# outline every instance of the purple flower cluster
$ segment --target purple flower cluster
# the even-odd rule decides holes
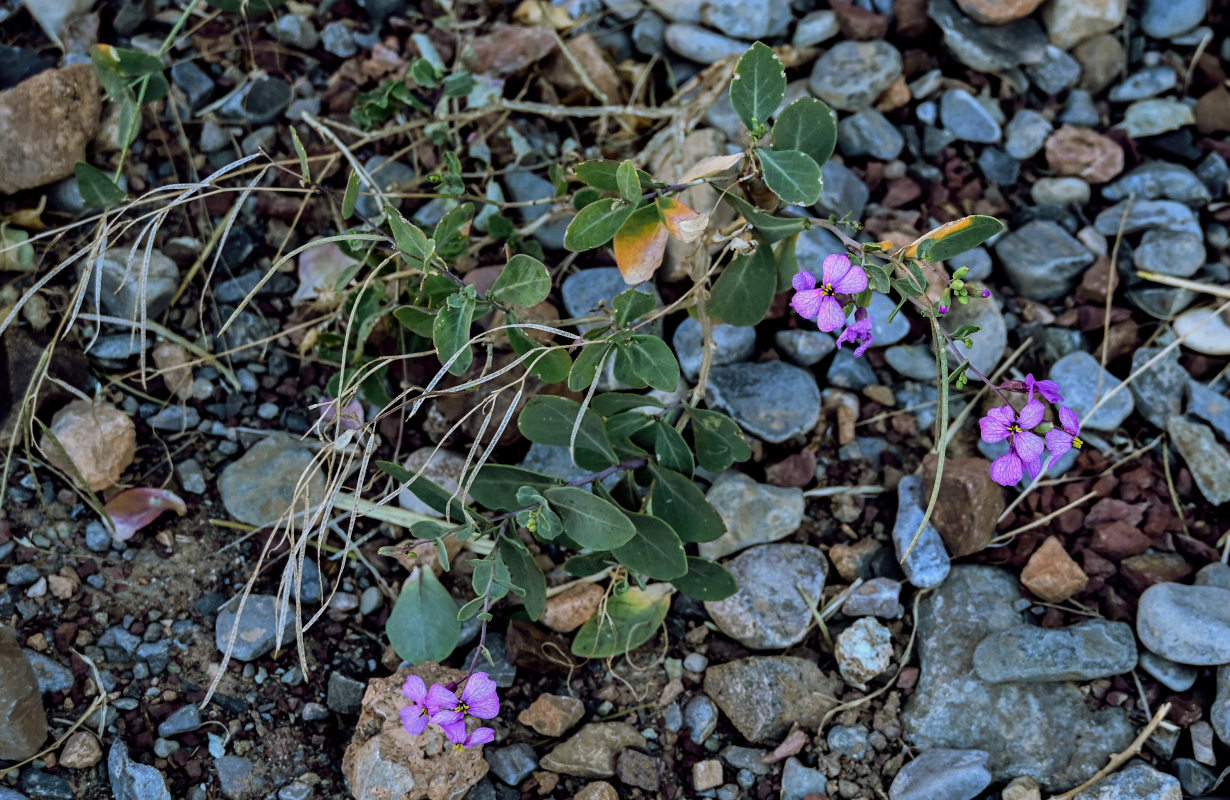
[[[1073,448],[1080,449],[1083,443],[1079,437],[1080,427],[1077,414],[1062,404],[1063,398],[1056,383],[1048,380],[1037,381],[1030,373],[1023,381],[1010,381],[1000,386],[1001,390],[1028,394],[1028,402],[1018,413],[1011,405],[993,408],[979,421],[983,441],[993,443],[1008,440],[1009,452],[994,461],[990,473],[994,481],[1005,486],[1012,486],[1018,483],[1026,472],[1034,478]],[[1034,397],[1036,393],[1056,407],[1059,424],[1045,432],[1045,439],[1032,431],[1042,423],[1045,412],[1043,404]],[[1050,450],[1051,458],[1045,467],[1041,464],[1045,450]]]
[[[492,742],[494,738],[494,729],[480,726],[467,734],[467,718],[492,719],[499,714],[499,701],[496,691],[496,683],[484,672],[475,672],[465,680],[460,699],[455,693],[456,684],[433,684],[429,689],[421,677],[411,674],[404,683],[403,694],[412,702],[400,711],[403,724],[409,733],[415,735],[422,733],[432,723],[438,725],[458,750]]]
[[[805,269],[794,276],[792,286],[797,291],[791,302],[792,308],[803,318],[816,321],[821,331],[832,332],[846,323],[846,314],[837,295],[852,295],[865,291],[868,285],[867,274],[844,254],[833,254],[826,257],[822,264],[822,274],[819,286],[814,275]],[[872,320],[864,307],[855,311],[855,321],[840,334],[837,340],[838,350],[845,341],[856,345],[854,356],[861,356],[873,342]]]

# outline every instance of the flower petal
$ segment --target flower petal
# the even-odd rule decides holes
[[[991,467],[990,474],[993,480],[997,483],[1004,486],[1014,486],[1020,481],[1024,471],[1024,464],[1018,455],[1014,452],[1009,452],[994,461]]]
[[[826,285],[834,285],[838,280],[844,276],[851,266],[850,260],[846,254],[832,254],[827,256],[822,263],[822,278],[821,282]]]
[[[832,284],[834,291],[838,293],[853,294],[864,291],[868,285],[868,280],[866,274],[862,268],[856,265],[850,264],[848,269],[838,278]]]
[[[791,307],[802,317],[810,320],[816,318],[822,301],[823,296],[820,290],[814,289],[797,292],[790,302]]]
[[[425,682],[420,676],[410,674],[407,678],[403,687],[403,695],[418,705],[426,705],[427,689]]]
[[[803,291],[815,289],[816,285],[816,277],[809,271],[805,270],[801,270],[792,277],[792,287],[797,291]]]
[[[1073,436],[1079,434],[1080,430],[1079,418],[1073,410],[1065,406],[1060,406],[1058,413],[1061,426],[1063,429]]]
[[[466,740],[466,724],[463,718],[450,723],[438,723],[449,739],[454,745],[464,745]]]
[[[824,296],[820,300],[816,318],[819,329],[825,332],[830,332],[842,326],[846,318],[840,303],[831,296]]]
[[[1022,460],[1026,462],[1039,459],[1046,448],[1042,437],[1029,432],[1023,432],[1012,437],[1012,447]]]
[[[454,710],[458,704],[458,700],[455,694],[439,684],[433,684],[428,691],[426,705],[430,713],[434,715],[438,712],[444,710]]]
[[[1036,459],[1025,461],[1024,464],[1026,470],[1032,479],[1037,477],[1042,472],[1043,468],[1040,457]]]
[[[1034,429],[1042,420],[1045,413],[1045,408],[1042,403],[1036,400],[1030,400],[1021,411],[1018,418],[1018,423],[1021,428],[1026,429]]]
[[[426,728],[430,720],[429,718],[421,713],[421,707],[416,705],[401,708],[400,713],[403,725],[409,734],[415,735],[421,734]]]
[[[979,420],[982,440],[988,443],[1000,442],[1009,436],[1009,426],[996,412],[1001,409],[991,409],[986,416]]]
[[[468,747],[474,747],[494,741],[495,733],[493,729],[488,727],[480,727],[471,733],[467,738],[465,745]]]
[[[481,719],[490,719],[496,717],[499,712],[499,702],[496,683],[488,677],[486,673],[476,671],[467,681],[462,696],[462,700],[466,705],[470,714]]]

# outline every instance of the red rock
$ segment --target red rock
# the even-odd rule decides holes
[[[1028,16],[1041,5],[1042,0],[957,0],[957,4],[965,14],[974,20],[983,24],[998,25],[1005,24]]]
[[[1088,577],[1066,551],[1058,538],[1053,536],[1047,538],[1043,543],[1030,557],[1021,574],[1022,584],[1034,594],[1046,602],[1059,603],[1083,591],[1088,583]]]
[[[1045,153],[1048,164],[1057,175],[1080,177],[1092,184],[1106,183],[1123,171],[1125,161],[1123,149],[1113,139],[1086,128],[1064,125],[1050,135],[1045,143]]]
[[[931,21],[927,11],[927,0],[894,0],[892,7],[893,11],[893,17],[896,22],[896,31],[899,36],[909,39],[916,38],[927,32],[931,25]],[[907,73],[913,74],[912,70]]]
[[[93,492],[117,486],[121,475],[135,457],[136,440],[134,423],[126,414],[108,403],[93,404],[83,400],[75,400],[59,411],[53,418],[50,430],[61,447],[56,447],[45,433],[39,444],[49,463],[63,471],[75,482],[82,480]]]
[[[46,184],[73,175],[75,163],[86,160],[87,147],[99,131],[101,104],[100,88],[94,67],[87,63],[42,72],[5,91],[0,93],[0,194],[8,194]]]
[[[556,46],[556,39],[548,28],[510,25],[495,23],[489,33],[474,38],[471,55],[467,59],[467,67],[473,73],[497,76],[509,75],[521,72],[550,53]]]
[[[851,40],[866,41],[883,39],[886,35],[889,27],[890,19],[887,15],[879,14],[855,5],[849,4],[849,0],[835,0],[831,4],[844,37]]]
[[[584,704],[578,698],[547,694],[542,694],[532,704],[518,715],[518,722],[531,728],[543,736],[558,737],[562,735],[580,721],[585,712]]]
[[[1127,558],[1120,562],[1120,572],[1128,586],[1138,593],[1156,583],[1181,581],[1195,570],[1183,557],[1175,553],[1146,553]]]
[[[781,461],[766,468],[766,483],[775,486],[789,488],[803,488],[815,480],[816,470],[816,461],[815,454],[809,450],[802,450],[787,457]]]
[[[1143,553],[1152,545],[1151,539],[1135,527],[1125,522],[1113,521],[1095,526],[1089,548],[1114,561]]]
[[[943,539],[950,556],[954,558],[982,551],[989,544],[998,521],[1005,508],[1002,488],[989,478],[990,462],[980,458],[946,459],[939,493],[931,521]],[[924,458],[924,496],[929,497],[935,483],[936,455],[930,454]]]

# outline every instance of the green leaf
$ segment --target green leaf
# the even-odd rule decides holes
[[[402,253],[420,261],[424,261],[432,251],[433,247],[432,243],[420,229],[408,221],[390,204],[386,204],[385,211],[396,245]]]
[[[729,90],[730,101],[734,110],[748,130],[754,132],[757,127],[766,123],[777,109],[784,97],[787,83],[783,64],[770,47],[757,41],[739,60]]]
[[[483,595],[489,585],[492,600],[502,599],[508,592],[507,586],[511,579],[509,570],[502,558],[502,552],[498,551],[489,558],[477,559],[472,560],[473,570],[471,582],[474,592],[479,595]]]
[[[470,329],[474,314],[476,302],[474,298],[466,295],[463,291],[450,296],[446,305],[437,312],[433,325],[432,338],[439,358],[442,364],[446,363],[456,354],[461,353],[448,369],[452,375],[461,375],[468,369],[472,361],[473,355],[468,343],[470,338]]]
[[[647,383],[633,371],[631,359],[626,346],[616,347],[613,355],[612,372],[614,379],[628,388],[642,389],[647,387]]]
[[[531,307],[546,300],[551,290],[551,278],[544,264],[533,257],[523,254],[517,254],[510,259],[498,276],[487,295],[490,299],[501,304]]]
[[[92,46],[90,56],[96,67],[113,71],[126,78],[136,78],[161,73],[162,61],[158,56],[141,51],[116,47],[104,44]]]
[[[577,392],[582,391],[589,387],[596,378],[599,367],[613,346],[607,342],[596,342],[585,345],[573,363],[568,378],[568,389]]]
[[[405,327],[417,335],[430,339],[433,335],[433,327],[436,316],[436,312],[413,306],[400,306],[392,311],[392,315]]]
[[[799,270],[796,252],[797,248],[797,236],[792,236],[784,239],[780,242],[775,253],[775,258],[777,266],[777,292],[779,293],[792,290],[792,281],[794,276]]]
[[[430,521],[426,520],[414,523],[410,527],[411,534],[414,538],[421,539],[438,539],[457,529],[458,525],[446,523],[442,521]]]
[[[509,572],[512,582],[525,591],[521,601],[531,621],[537,621],[545,608],[547,587],[542,570],[530,554],[507,540],[501,539],[499,547],[499,552]]]
[[[590,188],[584,188],[579,190],[573,195],[572,204],[573,209],[578,212],[587,206],[602,198],[602,194],[598,190]]]
[[[751,451],[738,426],[731,418],[719,412],[699,409],[691,409],[692,426],[697,462],[708,471],[720,472],[730,467],[732,463],[745,461],[750,457]]]
[[[676,471],[659,467],[652,467],[655,478],[647,508],[648,512],[668,523],[684,542],[695,543],[714,541],[727,531],[722,519],[692,480]]]
[[[714,284],[707,307],[708,314],[729,324],[743,326],[752,326],[763,320],[769,309],[776,291],[778,278],[772,250],[766,245],[761,245],[753,253],[740,255],[729,264]]]
[[[457,606],[452,597],[430,570],[416,569],[406,581],[387,621],[385,631],[395,651],[400,658],[414,665],[442,661],[450,655],[460,640],[461,629],[457,617]]]
[[[290,132],[293,146],[296,152],[299,162],[302,175],[305,181],[311,182],[311,176],[308,158],[306,151],[294,126],[290,126]]]
[[[658,307],[658,299],[653,295],[634,287],[621,292],[612,299],[611,304],[615,312],[615,325],[620,328],[624,328],[644,315]]]
[[[680,370],[678,362],[670,347],[660,338],[650,335],[638,334],[631,337],[625,352],[633,372],[653,388],[668,392],[673,391],[679,386]]]
[[[454,498],[450,500],[452,493],[422,475],[416,478],[414,472],[394,462],[376,461],[375,466],[395,480],[436,512],[458,521],[468,519],[467,511],[459,499]]]
[[[426,88],[435,88],[438,83],[438,76],[435,68],[430,61],[424,58],[418,58],[413,61],[409,68],[410,77],[421,87]]]
[[[816,164],[821,166],[832,156],[837,140],[838,133],[835,115],[825,103],[813,97],[803,97],[786,106],[776,120],[771,133],[771,148],[776,151],[787,150],[800,151],[811,157]]]
[[[565,486],[546,489],[543,493],[563,521],[565,534],[582,547],[597,550],[612,550],[630,541],[637,533],[634,523],[614,504],[578,487]]]
[[[636,209],[635,205],[604,198],[596,201],[581,209],[566,229],[564,243],[566,248],[575,252],[579,252],[604,246],[610,241]]]
[[[166,77],[161,72],[144,76],[137,82],[135,95],[140,103],[145,104],[152,103],[164,98],[168,94],[170,85]]]
[[[119,203],[127,197],[126,193],[121,189],[102,171],[84,162],[77,162],[74,167],[74,171],[85,208],[99,208]]]
[[[563,567],[569,574],[578,577],[585,577],[599,573],[610,564],[614,562],[609,553],[604,551],[595,552],[572,556],[565,560]]]
[[[687,556],[688,573],[670,582],[683,593],[697,600],[706,601],[719,601],[734,595],[738,589],[737,581],[731,572],[724,567],[708,559],[694,556]]]
[[[450,262],[455,260],[465,253],[469,238],[469,226],[474,214],[474,205],[467,202],[445,213],[433,230],[432,240],[436,243],[436,250],[441,257]]]
[[[820,166],[808,154],[795,150],[761,150],[757,152],[766,185],[787,204],[812,205],[820,198],[824,186]]]
[[[559,485],[563,482],[554,477],[517,467],[498,464],[483,464],[471,486],[468,494],[477,503],[494,511],[508,511],[523,507],[517,496],[517,492],[523,487],[529,486],[539,492]]]
[[[640,182],[635,165],[631,160],[625,160],[620,163],[616,170],[616,179],[618,192],[622,200],[628,203],[634,203],[638,201],[642,193]]]
[[[581,163],[574,166],[573,170],[577,178],[582,182],[598,190],[615,193],[620,191],[617,174],[622,162],[610,160],[596,160]],[[636,173],[638,183],[643,187],[647,187],[654,183],[651,175],[637,168]]]
[[[359,195],[360,181],[358,174],[352,170],[347,179],[347,184],[343,198],[342,205],[342,217],[346,219],[350,218],[354,213],[355,206]]]
[[[467,72],[458,72],[446,76],[443,81],[442,91],[445,96],[450,97],[466,97],[477,86],[477,82],[475,78]]]
[[[518,429],[529,441],[568,448],[580,405],[574,401],[561,397],[542,395],[531,398],[518,416]],[[576,464],[583,469],[601,470],[619,461],[608,440],[600,417],[591,411],[586,410],[577,433],[573,458]]]
[[[653,637],[661,626],[669,609],[669,587],[663,584],[655,584],[644,590],[632,587],[620,595],[612,596],[607,600],[604,611],[592,617],[578,632],[571,646],[572,653],[583,658],[607,658],[628,652],[640,646]]]
[[[756,229],[759,238],[763,244],[772,244],[811,227],[810,223],[802,217],[778,217],[764,212],[732,193],[727,193],[723,198],[729,203]]]
[[[591,402],[591,407],[594,411],[602,416],[607,417],[629,410],[644,407],[665,408],[665,404],[659,400],[650,396],[628,393],[610,392],[597,395]]]
[[[972,215],[945,224],[933,230],[905,248],[902,254],[905,258],[918,257],[931,262],[945,261],[974,248],[996,235],[1005,228],[1004,223],[990,216]]]
[[[674,530],[664,521],[654,516],[630,512],[624,512],[632,521],[635,527],[635,534],[626,544],[612,549],[612,553],[619,559],[620,563],[650,578],[661,580],[672,580],[686,573],[688,566],[682,542]]]
[[[654,436],[654,452],[660,465],[666,468],[677,472],[689,477],[693,474],[694,466],[692,454],[681,434],[674,427],[658,420],[655,427]]]

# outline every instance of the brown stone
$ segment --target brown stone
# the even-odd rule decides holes
[[[1048,164],[1055,173],[1062,176],[1077,176],[1092,184],[1105,183],[1119,174],[1124,169],[1124,153],[1122,147],[1112,139],[1087,128],[1064,125],[1050,135],[1045,143],[1045,153]]]
[[[722,764],[718,759],[709,759],[693,763],[693,788],[697,791],[704,791],[716,788],[721,785],[724,779]]]
[[[568,633],[581,626],[595,614],[605,591],[599,584],[588,583],[578,585],[548,599],[541,618],[542,623],[553,630],[562,633]]]
[[[101,108],[99,83],[93,66],[87,63],[42,72],[5,91],[0,93],[0,194],[7,194],[44,185],[72,175],[77,162],[86,160],[86,147],[98,133]]]
[[[71,399],[72,395],[56,383],[48,380],[43,381],[36,396],[27,399],[26,395],[37,374],[39,362],[51,345],[50,341],[42,337],[33,336],[23,328],[11,324],[0,338],[0,449],[7,449],[17,431],[21,415],[30,412],[39,413],[42,409]],[[70,386],[82,386],[89,375],[87,359],[78,351],[61,343],[50,355],[47,370],[48,376],[59,380]]]
[[[94,491],[116,487],[123,472],[135,457],[136,438],[134,422],[116,407],[106,403],[96,405],[84,400],[74,400],[53,417],[50,432],[60,444],[58,448],[45,433],[39,444],[49,463],[61,470],[75,482],[84,481],[85,486]]]
[[[152,353],[153,362],[159,370],[168,389],[183,402],[192,398],[193,374],[189,364],[193,358],[183,346],[172,342],[164,342],[155,347]]]
[[[581,719],[585,712],[584,704],[578,698],[548,694],[542,694],[532,704],[518,715],[518,722],[531,728],[536,732],[544,736],[557,737],[561,736]]]
[[[737,730],[752,743],[774,742],[796,724],[806,728],[815,728],[826,713],[839,704],[835,694],[842,689],[842,681],[836,677],[825,675],[813,661],[791,656],[755,656],[708,667],[705,673],[704,691],[726,715]]]
[[[1122,521],[1113,521],[1096,525],[1088,547],[1109,559],[1116,561],[1146,552],[1153,543],[1149,537],[1132,525]]]
[[[846,39],[860,41],[881,40],[887,35],[890,19],[888,15],[880,14],[874,12],[841,0],[835,0],[831,4],[843,35]]]
[[[1109,256],[1103,255],[1098,257],[1095,261],[1084,273],[1076,292],[1079,299],[1101,304],[1105,303],[1108,291],[1113,294],[1118,284],[1118,272],[1111,269],[1111,262]]]
[[[1042,16],[1051,44],[1065,50],[1082,41],[1093,36],[1115,30],[1123,23],[1127,9],[1127,0],[1053,0],[1043,8]]]
[[[604,781],[595,781],[586,785],[575,795],[574,800],[619,800],[619,795],[616,789],[610,784]]]
[[[1063,602],[1083,590],[1088,584],[1088,577],[1068,554],[1057,537],[1051,536],[1032,554],[1021,574],[1021,583],[1035,595],[1046,602],[1055,603]]]
[[[1195,568],[1177,553],[1158,552],[1141,554],[1127,558],[1120,562],[1120,571],[1125,581],[1133,591],[1142,592],[1148,587],[1158,583],[1171,582],[1179,582],[1191,575]]]
[[[1193,109],[1197,128],[1202,133],[1230,132],[1230,91],[1223,86],[1219,86],[1201,96]]]
[[[1073,49],[1072,55],[1080,63],[1082,70],[1078,87],[1094,94],[1101,92],[1119,77],[1126,65],[1125,52],[1118,36],[1108,33],[1094,37],[1082,42]]]
[[[616,764],[616,776],[622,783],[639,788],[651,793],[657,793],[660,787],[661,775],[661,764],[659,760],[639,750],[629,748],[624,750],[618,757]]]
[[[907,104],[912,96],[904,76],[899,76],[879,97],[875,103],[876,110],[885,113],[895,110]]]
[[[37,753],[47,737],[48,726],[35,671],[19,647],[13,629],[0,626],[0,760],[23,760]]]
[[[588,89],[572,65],[573,60],[583,68],[594,88],[606,94],[606,98],[594,98],[606,104],[617,104],[623,101],[623,87],[618,75],[603,50],[589,34],[582,33],[569,38],[566,45],[572,60],[557,52],[545,72],[563,95],[581,91],[588,94]]]
[[[946,458],[939,496],[930,522],[939,532],[951,557],[956,558],[982,551],[989,543],[999,518],[1005,508],[1002,488],[990,478],[990,462],[980,458]],[[936,455],[928,454],[924,460],[924,496],[929,497],[935,483]]]
[[[507,25],[496,22],[489,32],[474,39],[467,63],[468,69],[473,73],[497,76],[509,75],[521,72],[550,53],[556,47],[556,41],[551,31],[544,27]]]
[[[615,761],[618,753],[627,747],[645,748],[645,738],[626,722],[591,722],[567,740],[558,745],[543,757],[540,764],[542,768],[555,772],[582,777],[612,777],[615,773]]]
[[[99,763],[102,758],[102,749],[96,737],[91,733],[84,731],[77,731],[71,735],[64,745],[60,755],[60,765],[70,769],[88,769]]]
[[[881,543],[872,538],[868,537],[849,544],[840,543],[832,546],[828,554],[838,573],[845,581],[852,581],[858,578],[873,578],[872,564],[882,547]]]
[[[1005,24],[1026,17],[1041,5],[1042,0],[957,0],[957,4],[965,14],[974,20],[983,24],[998,25]]]
[[[407,667],[387,677],[370,680],[362,702],[362,710],[352,739],[343,756],[342,771],[351,794],[358,800],[460,800],[489,770],[480,747],[456,750],[438,726],[432,725],[420,735],[409,735],[401,722],[400,711],[408,702],[402,691],[405,680],[412,673],[420,676],[427,684],[459,681],[465,676],[461,670],[428,663],[415,667]]]
[[[802,450],[788,456],[781,461],[766,467],[766,482],[774,486],[788,488],[802,488],[809,485],[815,480],[816,470],[816,461],[815,454],[809,450]]]

